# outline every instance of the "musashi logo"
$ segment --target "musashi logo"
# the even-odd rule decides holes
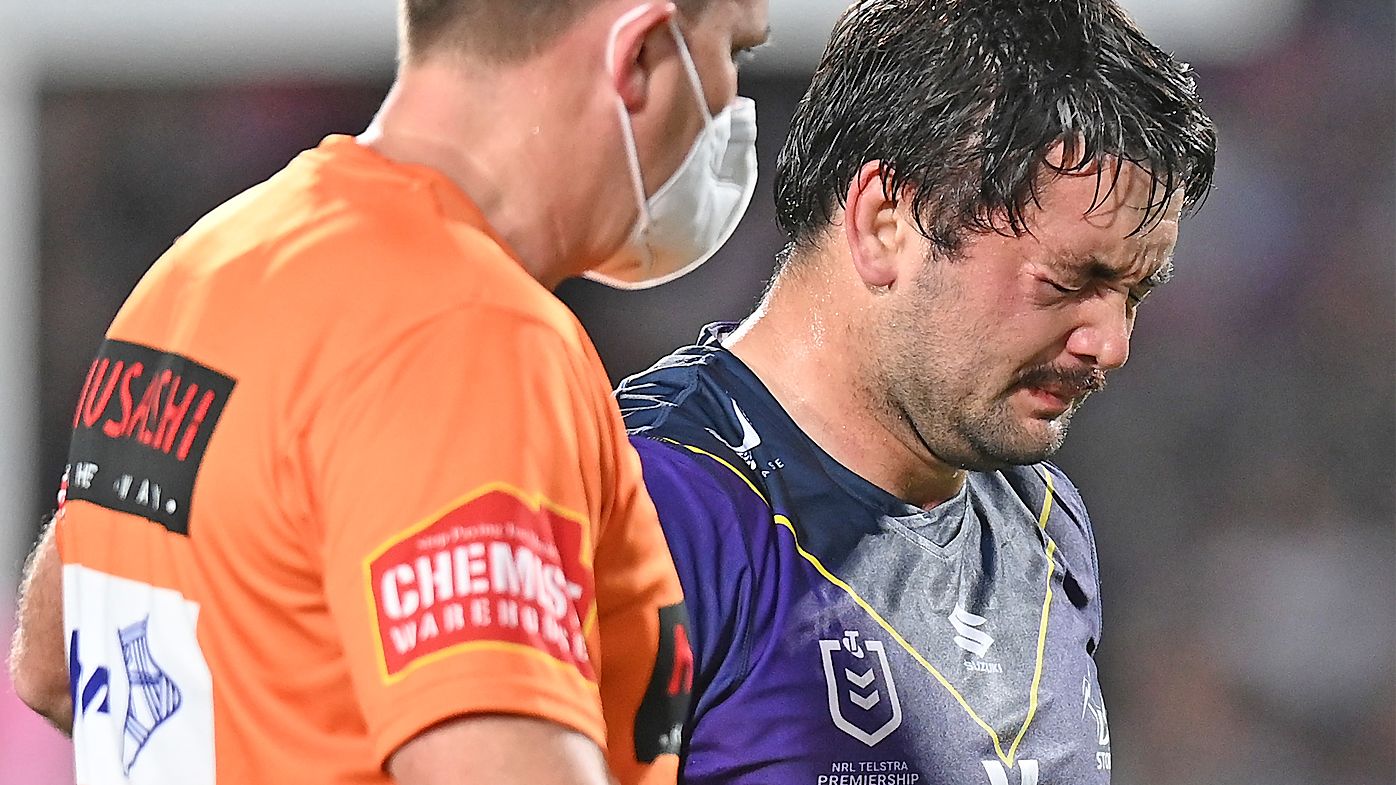
[[[681,603],[659,608],[659,639],[655,665],[649,685],[637,713],[635,723],[635,747],[637,760],[648,763],[653,761],[663,754],[679,754],[681,750],[682,727],[689,714],[694,673],[694,657],[689,640],[689,616],[685,605]]]
[[[74,430],[66,476],[66,500],[85,500],[111,509],[142,516],[180,534],[188,534],[189,506],[195,478],[211,435],[236,381],[188,358],[123,341],[107,340],[91,365],[73,417]]]
[[[586,678],[595,679],[583,627],[594,605],[587,524],[577,516],[504,485],[491,485],[476,491],[452,509],[387,542],[365,560],[365,573],[379,637],[384,677],[392,680],[421,660],[472,643],[510,644],[539,651],[575,668]]]

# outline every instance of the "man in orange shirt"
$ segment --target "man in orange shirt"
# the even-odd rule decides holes
[[[651,285],[684,273],[724,241],[745,208],[754,180],[754,109],[735,95],[735,55],[766,38],[765,0],[590,0],[404,0],[401,71],[378,117],[359,138],[332,137],[196,224],[152,267],[113,322],[80,394],[59,509],[29,568],[11,665],[20,697],[74,737],[78,782],[543,783],[671,781],[691,677],[681,590],[597,357],[582,328],[549,289],[581,273],[624,287]]]

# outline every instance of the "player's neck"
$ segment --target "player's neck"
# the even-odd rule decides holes
[[[921,447],[914,434],[902,434],[890,418],[879,413],[874,395],[861,384],[863,378],[855,332],[846,328],[850,305],[835,300],[826,281],[778,281],[758,309],[724,344],[752,370],[806,435],[842,465],[873,484],[911,504],[929,509],[958,494],[966,479],[966,472],[943,463]]]
[[[549,122],[537,102],[527,100],[519,83],[526,77],[507,71],[488,73],[464,88],[459,65],[424,65],[405,68],[369,128],[358,140],[391,160],[428,166],[444,174],[475,204],[490,225],[517,256],[521,266],[550,290],[566,278],[581,273],[577,251],[584,239],[569,236],[568,227],[586,223],[567,220],[568,207],[556,182],[556,169],[551,165],[559,150],[568,148],[554,136],[539,131],[545,126],[555,133],[557,122]]]

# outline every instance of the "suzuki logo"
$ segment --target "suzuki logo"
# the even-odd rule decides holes
[[[819,642],[831,717],[836,727],[869,746],[875,746],[898,728],[903,716],[882,641],[860,641],[860,633],[846,630],[841,639],[826,639]]]
[[[1008,770],[1001,761],[981,761],[992,785],[1010,785]],[[1039,766],[1037,760],[1025,759],[1018,762],[1018,768],[1020,772],[1019,785],[1038,785]]]
[[[985,656],[994,641],[993,637],[978,628],[986,624],[987,618],[967,612],[962,606],[957,606],[949,616],[949,620],[957,634],[953,641],[959,646],[975,656],[981,658]]]

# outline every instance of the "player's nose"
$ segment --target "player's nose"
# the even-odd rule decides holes
[[[1133,322],[1124,304],[1115,297],[1100,297],[1082,305],[1086,310],[1080,323],[1072,332],[1067,345],[1068,351],[1083,362],[1105,371],[1121,367],[1127,362]]]

